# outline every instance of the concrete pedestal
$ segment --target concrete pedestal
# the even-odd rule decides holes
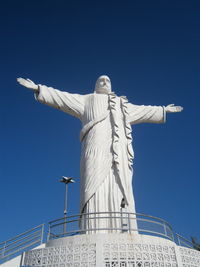
[[[178,246],[173,242],[164,238],[146,235],[122,233],[124,234],[103,234],[81,235],[66,237],[49,241],[44,248],[30,251],[23,254],[22,266],[54,267],[134,267],[200,267],[200,252],[193,249]]]

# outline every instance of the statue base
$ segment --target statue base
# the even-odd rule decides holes
[[[45,245],[46,248],[36,249],[23,253],[22,266],[55,267],[192,267],[200,267],[200,252],[190,248],[179,246],[174,242],[165,238],[154,236],[141,234],[117,233],[112,233],[106,234],[98,233],[96,234],[84,234],[60,238],[48,241]]]

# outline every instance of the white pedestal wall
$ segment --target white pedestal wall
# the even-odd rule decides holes
[[[52,240],[47,243],[45,248],[34,250],[24,253],[22,266],[54,267],[132,267],[200,267],[200,252],[193,249],[184,248],[176,245],[175,243],[169,240],[159,237],[136,234],[124,234],[102,234],[80,235]]]

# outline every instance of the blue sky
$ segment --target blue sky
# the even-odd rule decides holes
[[[79,140],[80,122],[74,118],[36,102],[31,91],[18,85],[16,81],[17,77],[29,78],[38,83],[44,84],[73,93],[87,94],[93,92],[95,80],[103,73],[111,77],[113,89],[118,95],[126,95],[131,103],[139,104],[166,105],[172,103],[184,106],[184,112],[177,114],[168,114],[166,124],[162,125],[147,124],[137,125],[133,128],[133,144],[135,153],[134,168],[134,191],[137,211],[163,218],[173,225],[174,231],[187,237],[194,236],[200,239],[199,225],[200,219],[199,203],[200,199],[200,164],[199,157],[200,145],[199,106],[200,88],[200,6],[199,1],[166,1],[103,1],[46,1],[5,1],[1,5],[0,15],[1,35],[0,52],[1,56],[0,113],[1,126],[0,137],[0,175],[1,179],[0,192],[1,213],[0,228],[0,242],[39,224],[63,216],[63,202],[64,186],[58,182],[62,175],[79,177],[80,144]],[[79,213],[79,181],[74,185],[70,185],[69,196],[69,213]]]

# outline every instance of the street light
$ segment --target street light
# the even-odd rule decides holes
[[[72,177],[68,177],[62,176],[62,179],[59,181],[65,184],[65,188],[64,201],[64,225],[63,230],[65,234],[66,231],[66,226],[67,210],[67,201],[68,185],[70,183],[75,183],[75,182]]]

